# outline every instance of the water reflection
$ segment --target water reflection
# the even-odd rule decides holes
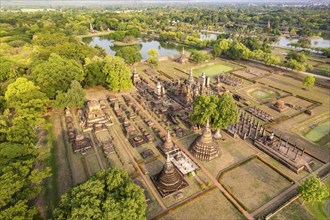
[[[163,56],[171,56],[180,54],[182,50],[183,46],[173,43],[164,42],[160,42],[156,40],[148,40],[150,41],[139,39],[140,44],[135,46],[138,46],[143,59],[147,59],[148,57],[148,50],[153,49],[151,48],[157,49],[160,57]],[[111,55],[115,55],[116,51],[117,50],[121,48],[120,46],[115,46],[112,42],[114,41],[107,36],[97,36],[99,37],[94,37],[84,38],[83,41],[94,47],[95,46],[97,45],[103,48],[107,51],[107,53]],[[186,48],[184,49],[189,51],[189,48],[185,47]]]

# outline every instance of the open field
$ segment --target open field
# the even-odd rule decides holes
[[[291,185],[291,182],[273,169],[258,159],[252,159],[245,163],[239,165],[232,169],[227,171],[220,177],[220,181],[231,194],[247,208],[247,210],[251,212],[267,202],[274,197],[286,189]]]
[[[330,120],[328,120],[321,123],[320,123],[310,130],[308,132],[305,136],[307,139],[313,142],[317,142],[325,136],[330,132]]]
[[[214,177],[217,177],[220,171],[238,162],[243,161],[257,153],[254,149],[247,146],[247,144],[240,140],[235,140],[228,135],[224,132],[222,132],[222,134],[225,139],[225,141],[220,141],[219,143],[221,152],[221,156],[212,160],[208,162],[202,162],[202,163]]]
[[[329,116],[330,116],[328,113],[326,113],[313,117],[298,124],[293,128],[292,127],[292,131],[298,134],[313,143],[321,147],[326,146],[330,141],[329,137],[330,127],[330,120]]]
[[[227,199],[223,195],[218,189],[215,189],[210,191],[199,197],[198,197],[191,201],[176,209],[172,210],[166,215],[161,218],[162,220],[169,219],[187,219],[191,220],[196,219],[221,219],[225,220],[232,219],[244,219],[243,217]]]
[[[214,76],[231,71],[233,69],[230,67],[225,65],[219,64],[215,64],[213,65],[209,65],[202,67],[194,69],[193,70],[193,75],[197,77],[201,76],[203,72],[207,76]]]
[[[251,99],[260,102],[265,102],[269,100],[273,100],[274,99],[279,98],[287,94],[285,92],[268,87],[263,85],[257,84],[238,90],[239,94],[240,94],[249,99]]]

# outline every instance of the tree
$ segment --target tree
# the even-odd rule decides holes
[[[152,48],[153,49],[148,50],[148,56],[149,54],[148,61],[152,66],[157,66],[158,64],[157,55],[158,57],[158,52],[157,50]]]
[[[215,114],[215,113],[219,99],[217,96],[197,96],[194,101],[193,104],[193,110],[190,116],[190,122],[193,124],[202,124],[202,125],[206,124],[206,123],[208,119],[211,123],[212,126],[213,118],[212,118]]]
[[[301,194],[301,197],[306,201],[310,203],[310,202],[321,201],[325,198],[327,197],[328,193],[327,189],[324,183],[320,182],[322,181],[314,175],[312,175],[312,176],[302,182],[298,188],[298,190]]]
[[[40,86],[41,90],[46,93],[49,98],[54,99],[58,92],[65,92],[69,89],[70,83],[74,80],[81,82],[84,78],[84,73],[81,64],[73,60],[65,59],[56,54],[52,54],[47,61],[41,63],[35,66],[32,70],[32,74],[34,78],[36,83]]]
[[[28,80],[28,79],[21,77],[16,79],[13,83],[9,84],[4,97],[6,101],[6,105],[8,108],[12,108],[18,111],[21,109],[27,108],[31,111],[31,115],[33,113],[32,108],[34,112],[40,112],[44,111],[48,100],[47,96],[42,92],[40,91],[40,87],[36,86],[33,82]]]
[[[37,209],[31,205],[31,201],[36,198],[41,189],[40,183],[49,175],[49,169],[44,169],[36,168],[35,165],[38,156],[38,152],[36,148],[29,146],[7,142],[0,143],[0,186],[0,219],[8,220],[15,219],[32,219],[37,213]]]
[[[215,112],[214,117],[211,118],[211,124],[213,127],[218,129],[216,134],[215,137],[219,139],[221,138],[220,129],[223,129],[230,125],[236,124],[239,120],[238,108],[232,96],[229,92],[225,92],[219,99]]]
[[[146,204],[143,192],[143,189],[133,183],[129,177],[126,171],[113,168],[108,168],[110,169],[100,171],[85,182],[72,188],[69,192],[63,195],[59,204],[54,213],[55,219],[136,219],[145,219]]]
[[[218,57],[225,53],[226,53],[229,48],[231,44],[231,42],[226,39],[221,40],[218,44],[216,44],[213,48],[212,53],[214,57]]]
[[[127,64],[133,64],[142,60],[142,56],[140,52],[139,48],[136,47],[126,46],[116,51],[115,57],[116,56],[118,56],[124,59]]]
[[[307,88],[313,87],[315,83],[315,77],[311,75],[307,75],[303,80],[303,85]]]
[[[248,59],[252,57],[252,53],[251,52],[244,44],[236,42],[237,43],[233,43],[226,52],[225,54],[230,58],[233,59],[239,59],[243,58],[244,59]]]
[[[106,81],[108,84],[109,89],[116,92],[124,90],[128,90],[132,88],[132,82],[130,76],[130,70],[126,65],[123,59],[119,57],[115,57],[109,56],[105,59],[105,64],[103,68],[103,73],[104,73],[106,77]]]
[[[198,63],[209,59],[209,56],[206,54],[204,54],[200,51],[194,50],[191,52],[191,56],[190,54],[191,59]]]
[[[69,89],[68,89],[67,93],[59,93],[56,97],[56,106],[61,108],[68,107],[79,108],[83,107],[86,100],[85,97],[85,92],[81,85],[78,81],[74,80],[71,84]]]
[[[91,87],[99,85],[105,85],[106,81],[106,77],[104,73],[103,72],[103,68],[105,64],[105,62],[100,60],[95,60],[85,66],[84,70],[85,74],[84,85],[87,86],[91,86]]]
[[[1,56],[0,59],[0,82],[3,81],[7,80],[9,78],[13,78],[15,75],[15,67],[14,62],[13,62],[9,60],[4,57]]]

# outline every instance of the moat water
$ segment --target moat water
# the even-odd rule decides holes
[[[160,56],[158,57],[179,55],[182,50],[183,46],[173,43],[163,42],[155,40],[150,40],[150,41],[139,39],[139,44],[134,46],[139,47],[143,60],[144,60],[148,58],[148,50],[152,49],[153,48],[157,50],[158,50],[159,55]],[[118,50],[123,47],[119,46],[115,46],[112,42],[115,41],[111,39],[107,36],[99,36],[97,37],[92,37],[84,38],[83,41],[94,47],[95,46],[97,45],[101,47],[106,50],[108,54],[113,55],[115,55],[117,50]],[[185,47],[186,48],[184,49],[189,51],[189,48]]]

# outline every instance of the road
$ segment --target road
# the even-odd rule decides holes
[[[207,169],[200,163],[200,161],[195,158],[181,143],[176,140],[176,138],[172,137],[172,138],[175,143],[180,149],[182,151],[194,161],[207,176],[213,183],[216,187],[218,187],[223,194],[229,199],[231,203],[235,205],[236,207],[246,218],[251,220],[254,219],[229,193],[218,181],[215,177],[211,175]],[[131,99],[148,118],[165,134],[167,133],[165,129],[152,117],[150,117],[148,112],[130,95],[129,96]]]

